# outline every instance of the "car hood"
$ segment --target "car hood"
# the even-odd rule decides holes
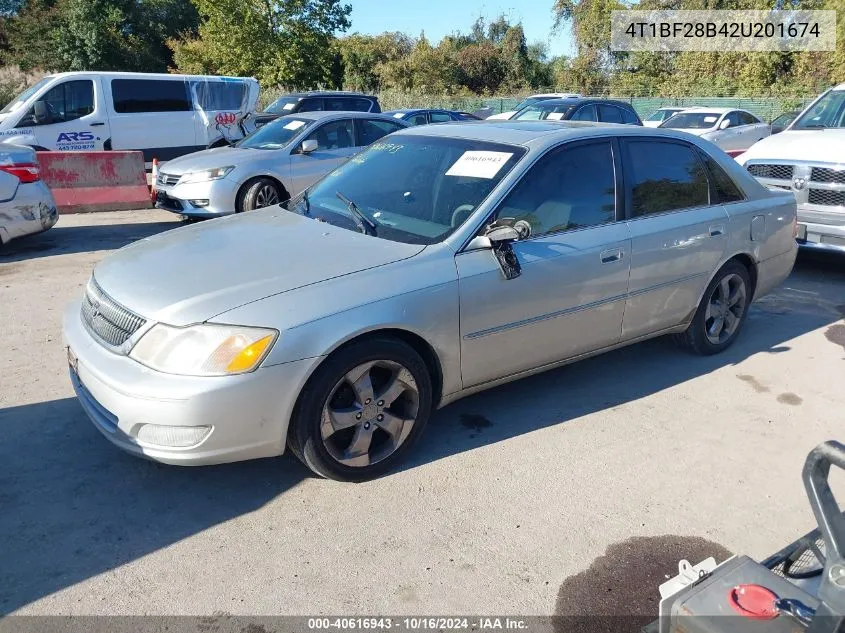
[[[750,159],[778,159],[783,160],[825,162],[840,164],[845,162],[845,155],[842,150],[845,145],[845,128],[835,129],[794,130],[787,130],[765,138],[751,146],[741,157],[743,163]]]
[[[134,243],[108,256],[95,267],[94,275],[101,288],[117,302],[147,319],[179,326],[205,321],[224,312],[265,297],[409,258],[421,252],[426,247],[378,239],[291,213],[276,207],[240,215],[216,219],[166,232]]]
[[[280,150],[263,150],[233,147],[220,147],[196,152],[168,161],[161,166],[161,171],[168,174],[179,175],[190,172],[233,165],[238,166],[269,156],[267,152],[276,152]]]

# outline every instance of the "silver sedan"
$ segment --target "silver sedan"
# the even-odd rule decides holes
[[[796,257],[794,196],[768,190],[709,142],[683,133],[630,126],[510,121],[458,123],[410,128],[384,138],[322,179],[287,205],[179,229],[128,246],[98,263],[83,297],[68,307],[63,320],[71,379],[82,406],[106,438],[127,451],[169,464],[206,464],[278,455],[288,447],[316,473],[340,480],[363,480],[390,470],[418,439],[433,410],[474,392],[631,343],[670,333],[696,354],[717,354],[739,337],[751,303],[788,277]]]
[[[216,217],[276,205],[294,196],[368,145],[390,133],[407,126],[405,122],[382,114],[351,112],[309,112],[279,118],[262,127],[240,141],[233,147],[222,147],[200,151],[167,162],[159,172],[156,183],[156,207],[190,217]]]

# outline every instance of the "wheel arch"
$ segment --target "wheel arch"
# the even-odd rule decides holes
[[[242,203],[244,197],[249,186],[258,180],[266,178],[272,181],[278,185],[283,198],[286,200],[290,198],[290,194],[282,181],[276,176],[269,174],[258,174],[260,175],[251,176],[240,185],[236,194],[235,201],[236,212]]]

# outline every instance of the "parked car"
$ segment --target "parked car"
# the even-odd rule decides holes
[[[452,121],[458,121],[481,120],[481,118],[473,114],[465,112],[434,109],[412,109],[398,109],[385,112],[389,116],[406,121],[412,125],[424,125],[432,123],[440,123]]]
[[[0,144],[0,246],[15,238],[48,230],[58,221],[58,212],[52,193],[46,184],[41,180],[40,169],[35,151],[30,147],[4,142]]]
[[[691,108],[677,114],[660,124],[660,128],[681,130],[709,140],[725,151],[745,151],[755,143],[771,134],[771,127],[751,113],[744,110],[725,108]]]
[[[656,110],[648,118],[643,121],[643,125],[647,127],[658,127],[662,122],[687,108],[680,107],[663,107]]]
[[[98,262],[83,297],[67,307],[63,322],[72,382],[82,406],[105,437],[126,451],[170,464],[207,464],[277,455],[287,446],[317,474],[340,480],[364,480],[389,470],[413,446],[435,408],[496,385],[650,337],[671,333],[694,352],[713,355],[733,345],[746,321],[749,305],[788,277],[795,259],[795,200],[789,192],[769,192],[728,156],[689,134],[631,126],[508,121],[490,124],[464,123],[409,127],[382,139],[290,201],[287,210],[278,207],[177,229],[134,243]]]
[[[524,108],[549,99],[572,98],[577,98],[582,96],[576,93],[544,93],[530,96],[517,104],[513,110],[506,111],[486,118],[494,120],[503,119],[510,119],[519,111]]]
[[[563,120],[584,121],[627,124],[642,126],[642,122],[633,107],[628,103],[621,101],[593,98],[569,98],[563,99],[546,100],[523,108],[513,116],[511,120]]]
[[[378,97],[357,92],[333,91],[310,91],[284,95],[272,103],[263,111],[251,117],[247,124],[249,130],[253,131],[273,120],[285,115],[307,112],[322,111],[352,111],[376,113],[381,113]]]
[[[297,194],[366,146],[386,135],[407,126],[406,122],[381,114],[349,112],[307,112],[276,119],[239,142],[236,146],[205,150],[169,162],[160,169],[156,183],[156,207],[190,217],[216,217],[278,204]]]
[[[800,111],[792,111],[781,114],[771,121],[771,134],[777,134],[785,130],[800,113]]]
[[[21,93],[0,111],[0,136],[39,150],[80,151],[115,150],[141,150],[149,163],[155,158],[164,161],[195,151],[222,140],[238,140],[244,135],[239,124],[246,115],[253,112],[258,101],[259,89],[257,80],[249,78],[122,72],[68,72],[48,76]]]
[[[801,245],[810,248],[845,252],[845,136],[845,82],[825,92],[804,110],[787,129],[754,145],[737,159],[754,176],[766,187],[793,192],[798,204],[798,238]]]

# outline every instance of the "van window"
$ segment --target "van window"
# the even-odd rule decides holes
[[[115,113],[169,112],[188,111],[193,109],[187,91],[185,82],[177,80],[119,79],[113,79],[111,83],[112,95]]]
[[[209,111],[234,110],[240,110],[246,89],[245,83],[238,81],[202,81],[195,83],[196,102],[199,108]]]
[[[50,115],[50,120],[44,124],[58,123],[72,121],[92,113],[94,109],[94,89],[92,80],[75,80],[64,82],[55,86],[37,100],[46,104]],[[33,107],[21,120],[17,127],[27,127],[35,125]]]

